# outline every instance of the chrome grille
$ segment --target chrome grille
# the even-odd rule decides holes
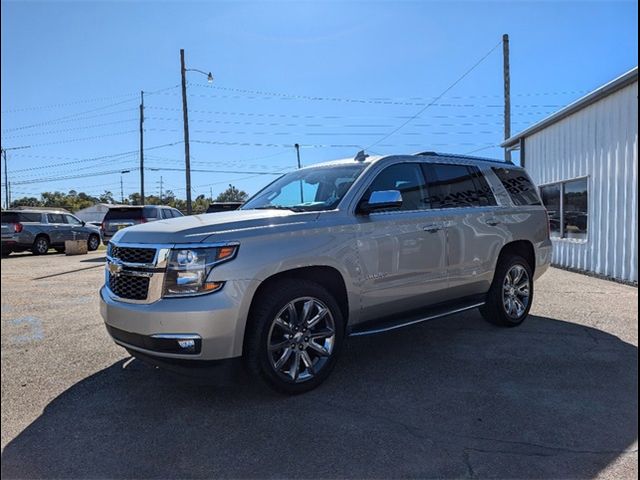
[[[134,300],[147,300],[150,278],[148,277],[130,275],[122,274],[117,275],[108,275],[109,289],[120,298]]]
[[[122,247],[111,243],[109,249],[108,253],[110,257],[127,263],[138,263],[151,264],[154,260],[156,252],[156,248],[142,248]]]

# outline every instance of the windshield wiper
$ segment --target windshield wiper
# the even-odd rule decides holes
[[[289,210],[295,212],[301,212],[305,211],[304,209],[297,207],[292,206],[270,205],[263,205],[265,206],[254,207],[254,209],[264,209]]]

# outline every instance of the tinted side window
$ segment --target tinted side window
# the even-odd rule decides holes
[[[160,213],[160,209],[159,208],[149,207],[144,207],[143,210],[143,214],[144,218],[160,218],[159,213]]]
[[[476,167],[470,167],[472,172],[475,185],[477,190],[481,205],[496,206],[497,202],[494,195],[492,190],[483,173]]]
[[[31,222],[38,223],[42,222],[42,215],[39,213],[19,213],[18,216],[20,220],[20,222]]]
[[[167,219],[174,218],[170,209],[162,209],[162,217],[163,219]]]
[[[4,224],[17,223],[28,222],[32,222],[41,223],[41,214],[37,213],[15,212],[2,212],[1,217],[1,223]]]
[[[405,163],[390,166],[383,170],[375,179],[369,187],[363,199],[367,201],[372,192],[379,191],[397,190],[401,193],[403,201],[400,209],[393,210],[416,210],[429,208],[424,178],[420,165],[416,163]]]
[[[75,217],[71,215],[65,215],[66,223],[73,225],[81,225],[82,223],[80,220]]]
[[[517,169],[501,168],[493,167],[493,171],[498,177],[509,194],[514,204],[519,206],[526,205],[541,205],[535,186],[531,181],[525,171]]]
[[[64,215],[60,214],[47,214],[48,223],[63,224],[67,223],[66,222]]]
[[[476,177],[477,170],[473,167],[463,165],[441,164],[424,164],[427,185],[430,195],[430,201],[432,208],[454,208],[476,206],[484,206],[495,203],[493,196],[489,197],[490,189],[486,184],[488,191],[483,191],[478,187],[479,183]]]
[[[183,216],[183,215],[180,211],[176,209],[172,209],[173,216],[175,217],[179,217]]]

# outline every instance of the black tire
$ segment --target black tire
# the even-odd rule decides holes
[[[7,257],[12,253],[11,249],[3,248],[1,250],[1,254],[2,258],[6,258]]]
[[[512,327],[520,325],[526,318],[532,305],[534,292],[534,285],[531,267],[525,259],[515,254],[506,254],[499,259],[492,284],[487,296],[486,304],[479,309],[484,319],[493,324],[500,326]],[[511,279],[516,278],[512,275],[520,269],[525,273],[528,285],[525,303],[525,296],[521,294],[524,290],[513,288],[506,275],[509,273]],[[518,284],[524,284],[524,278]],[[525,307],[521,308],[517,301]]]
[[[90,234],[87,241],[88,250],[90,251],[94,251],[98,249],[100,245],[101,241],[99,236],[95,234]]]
[[[48,238],[44,235],[40,235],[35,238],[31,251],[35,255],[43,255],[47,253],[50,247],[50,243]]]
[[[318,387],[328,376],[334,367],[344,339],[344,319],[338,304],[331,294],[321,285],[311,281],[298,279],[282,279],[273,284],[257,298],[249,317],[245,334],[244,362],[250,373],[264,381],[276,391],[290,395],[303,393]],[[302,306],[311,299],[315,314],[307,315],[313,317],[322,311],[321,307],[328,310],[315,327],[311,327],[304,338],[302,326],[308,325],[303,318],[298,321],[299,315],[304,317],[304,310],[299,310],[292,322],[290,314],[287,318],[287,325],[297,324],[295,331],[282,329],[283,334],[278,341],[288,344],[281,350],[269,350],[268,344],[276,335],[276,320],[286,314],[284,309],[292,302],[302,302]],[[298,369],[291,365],[287,374],[283,371],[276,369],[277,361],[274,365],[274,357],[282,354],[279,361],[286,356],[286,350],[290,350],[288,358],[305,368],[298,374]],[[317,344],[310,338],[322,331],[331,332],[330,321],[333,325],[333,335],[329,338],[324,338],[323,355],[317,354]],[[301,338],[287,340],[289,334]],[[313,365],[310,369],[305,363],[310,359]],[[300,350],[291,347],[296,341]],[[289,375],[295,375],[296,379],[290,378]],[[285,361],[283,368],[290,362]],[[313,348],[307,346],[313,342]],[[319,371],[313,372],[317,366]],[[307,355],[303,360],[301,355]]]

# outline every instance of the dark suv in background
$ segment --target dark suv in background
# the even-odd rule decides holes
[[[100,228],[105,246],[117,231],[130,226],[157,220],[174,218],[184,216],[178,209],[167,206],[150,205],[148,206],[116,206],[109,208],[104,218]]]
[[[25,209],[23,210],[9,210],[1,212],[1,242],[2,256],[7,256],[13,252],[20,252],[29,250],[38,255],[46,254],[49,249],[53,248],[60,252],[64,251],[65,240],[87,240],[89,251],[96,250],[100,244],[100,232],[98,228],[87,224],[65,210],[51,210]]]

